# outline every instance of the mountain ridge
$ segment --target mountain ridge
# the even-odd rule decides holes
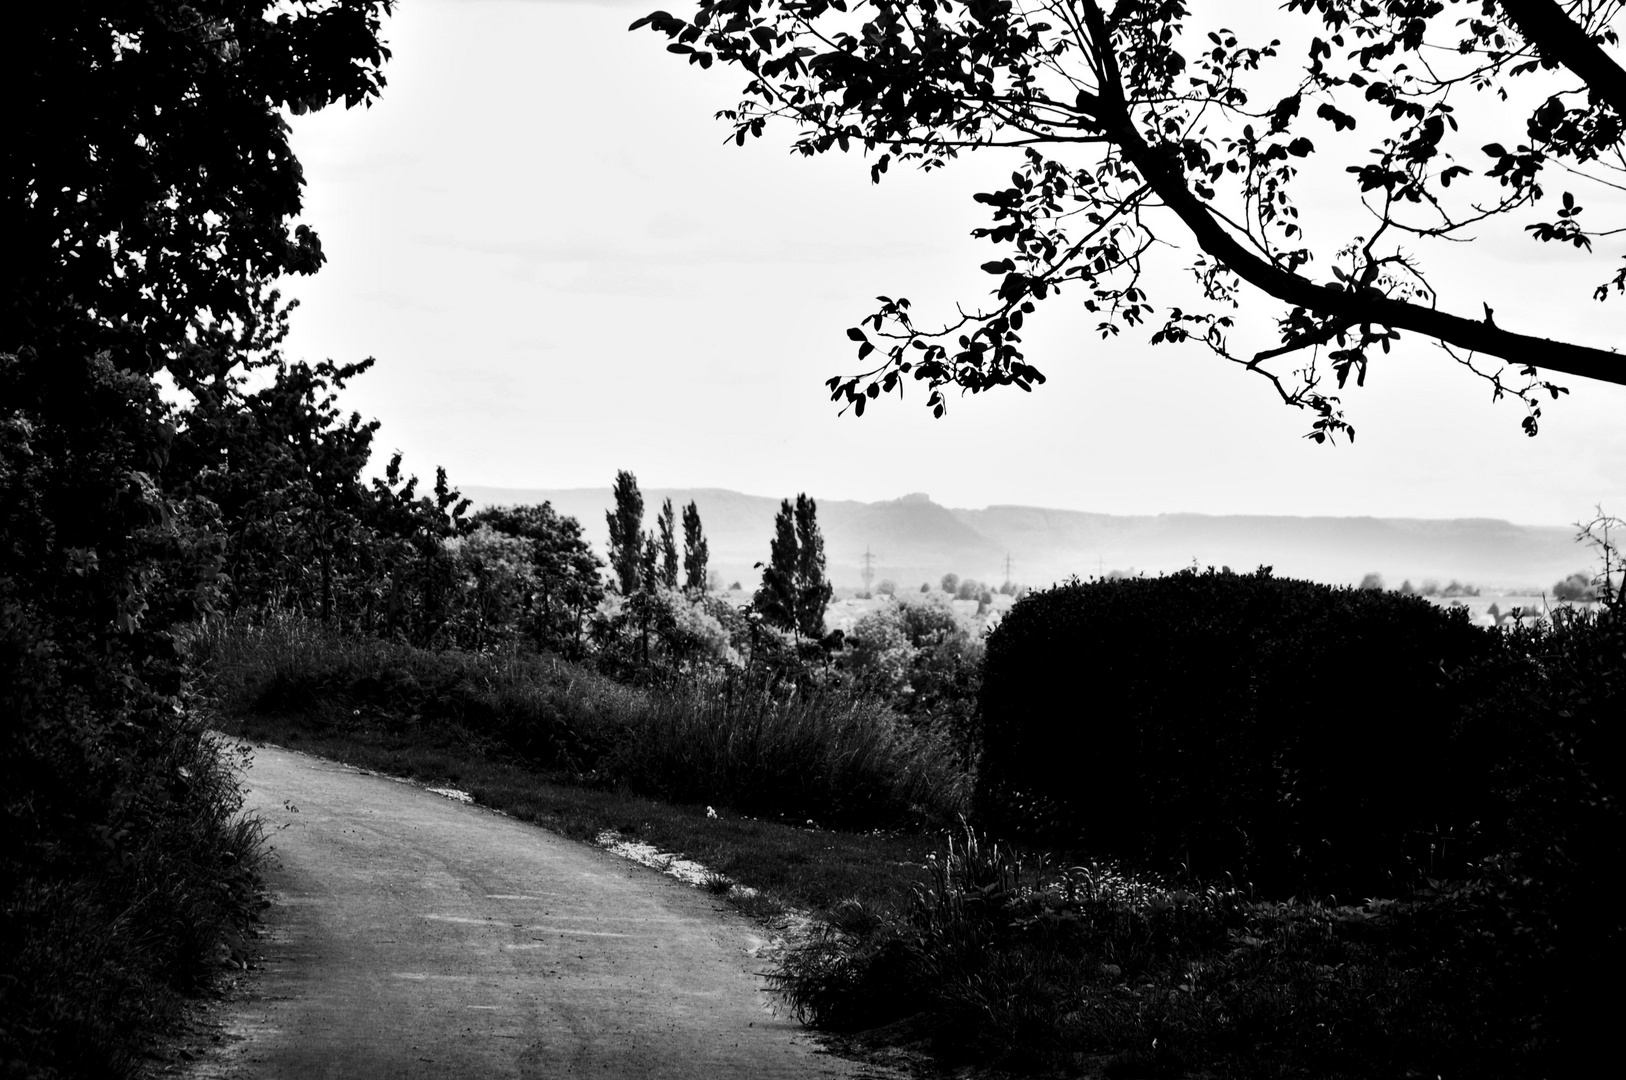
[[[1574,543],[1574,527],[1522,525],[1487,517],[1430,519],[1374,516],[1217,515],[1175,511],[1151,515],[1120,515],[1013,504],[964,509],[945,507],[918,491],[888,501],[817,500],[831,580],[839,587],[859,587],[866,549],[871,553],[875,583],[888,578],[909,592],[950,572],[998,585],[1009,555],[1014,582],[1034,586],[1116,571],[1156,574],[1190,566],[1227,565],[1242,571],[1269,564],[1280,575],[1342,584],[1358,582],[1366,573],[1381,573],[1389,585],[1456,580],[1502,591],[1541,590],[1593,561],[1590,552]],[[751,587],[759,576],[753,565],[766,559],[779,499],[718,488],[645,489],[645,528],[652,528],[663,498],[671,498],[675,507],[697,503],[710,545],[712,566],[729,582]],[[471,486],[463,491],[477,506],[545,502],[582,522],[585,534],[602,556],[608,544],[604,513],[614,506],[610,486],[600,488],[526,489]]]

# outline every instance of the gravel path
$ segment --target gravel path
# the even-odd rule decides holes
[[[772,1012],[758,970],[756,926],[712,896],[607,853],[411,785],[285,750],[258,748],[248,777],[249,808],[263,816],[273,850],[264,968],[246,994],[217,1012],[223,1038],[187,1071],[198,1080],[459,1077],[747,1078],[881,1076],[876,1070],[823,1054],[793,1019]]]

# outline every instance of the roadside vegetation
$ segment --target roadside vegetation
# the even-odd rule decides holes
[[[539,649],[519,631],[475,649],[364,637],[293,611],[203,621],[186,646],[228,731],[471,792],[479,802],[586,840],[611,830],[710,866],[740,906],[761,915],[796,906],[819,915],[813,936],[781,958],[774,980],[804,1020],[865,1045],[910,1045],[946,1064],[1021,1073],[1129,1076],[1536,1076],[1583,1049],[1607,1019],[1587,972],[1621,948],[1604,869],[1619,859],[1618,734],[1622,622],[1607,566],[1617,557],[1600,520],[1589,528],[1605,558],[1602,607],[1493,631],[1412,596],[1213,571],[1079,583],[1025,596],[984,644],[961,638],[947,606],[915,600],[877,610],[842,640],[774,632],[745,613],[708,661],[668,640],[682,618],[652,618],[650,638],[608,598],[577,660]],[[666,591],[658,602],[704,610],[706,598]]]
[[[1596,974],[1622,959],[1622,919],[1609,886],[1622,849],[1620,717],[1626,714],[1626,622],[1616,585],[1620,562],[1601,518],[1586,528],[1604,556],[1603,607],[1503,631],[1473,628],[1462,615],[1413,598],[1217,572],[1074,584],[1025,598],[989,637],[977,731],[976,824],[931,859],[932,879],[901,909],[850,903],[834,910],[823,934],[785,960],[776,978],[807,1021],[871,1041],[925,1044],[946,1062],[1031,1072],[1132,1077],[1537,1077],[1578,1071],[1606,1051],[1613,995],[1599,992]]]

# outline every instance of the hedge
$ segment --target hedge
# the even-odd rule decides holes
[[[1384,892],[1433,871],[1468,844],[1474,823],[1495,817],[1487,778],[1496,752],[1466,736],[1463,705],[1476,694],[1474,680],[1449,677],[1469,667],[1484,669],[1497,644],[1493,633],[1470,626],[1463,611],[1439,608],[1420,598],[1277,578],[1265,567],[1252,574],[1187,570],[1169,576],[1071,583],[1026,596],[989,637],[976,727],[981,759],[974,810],[981,823],[1000,831],[1155,868],[1238,876],[1273,892]]]

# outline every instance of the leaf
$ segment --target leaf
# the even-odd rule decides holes
[[[847,329],[846,333],[849,339],[861,343],[867,342],[867,337],[863,331],[857,327],[852,327]]]
[[[1330,103],[1323,103],[1317,110],[1316,115],[1333,123],[1336,130],[1340,131],[1346,128],[1354,129],[1356,125],[1355,119],[1347,114],[1342,112]]]

